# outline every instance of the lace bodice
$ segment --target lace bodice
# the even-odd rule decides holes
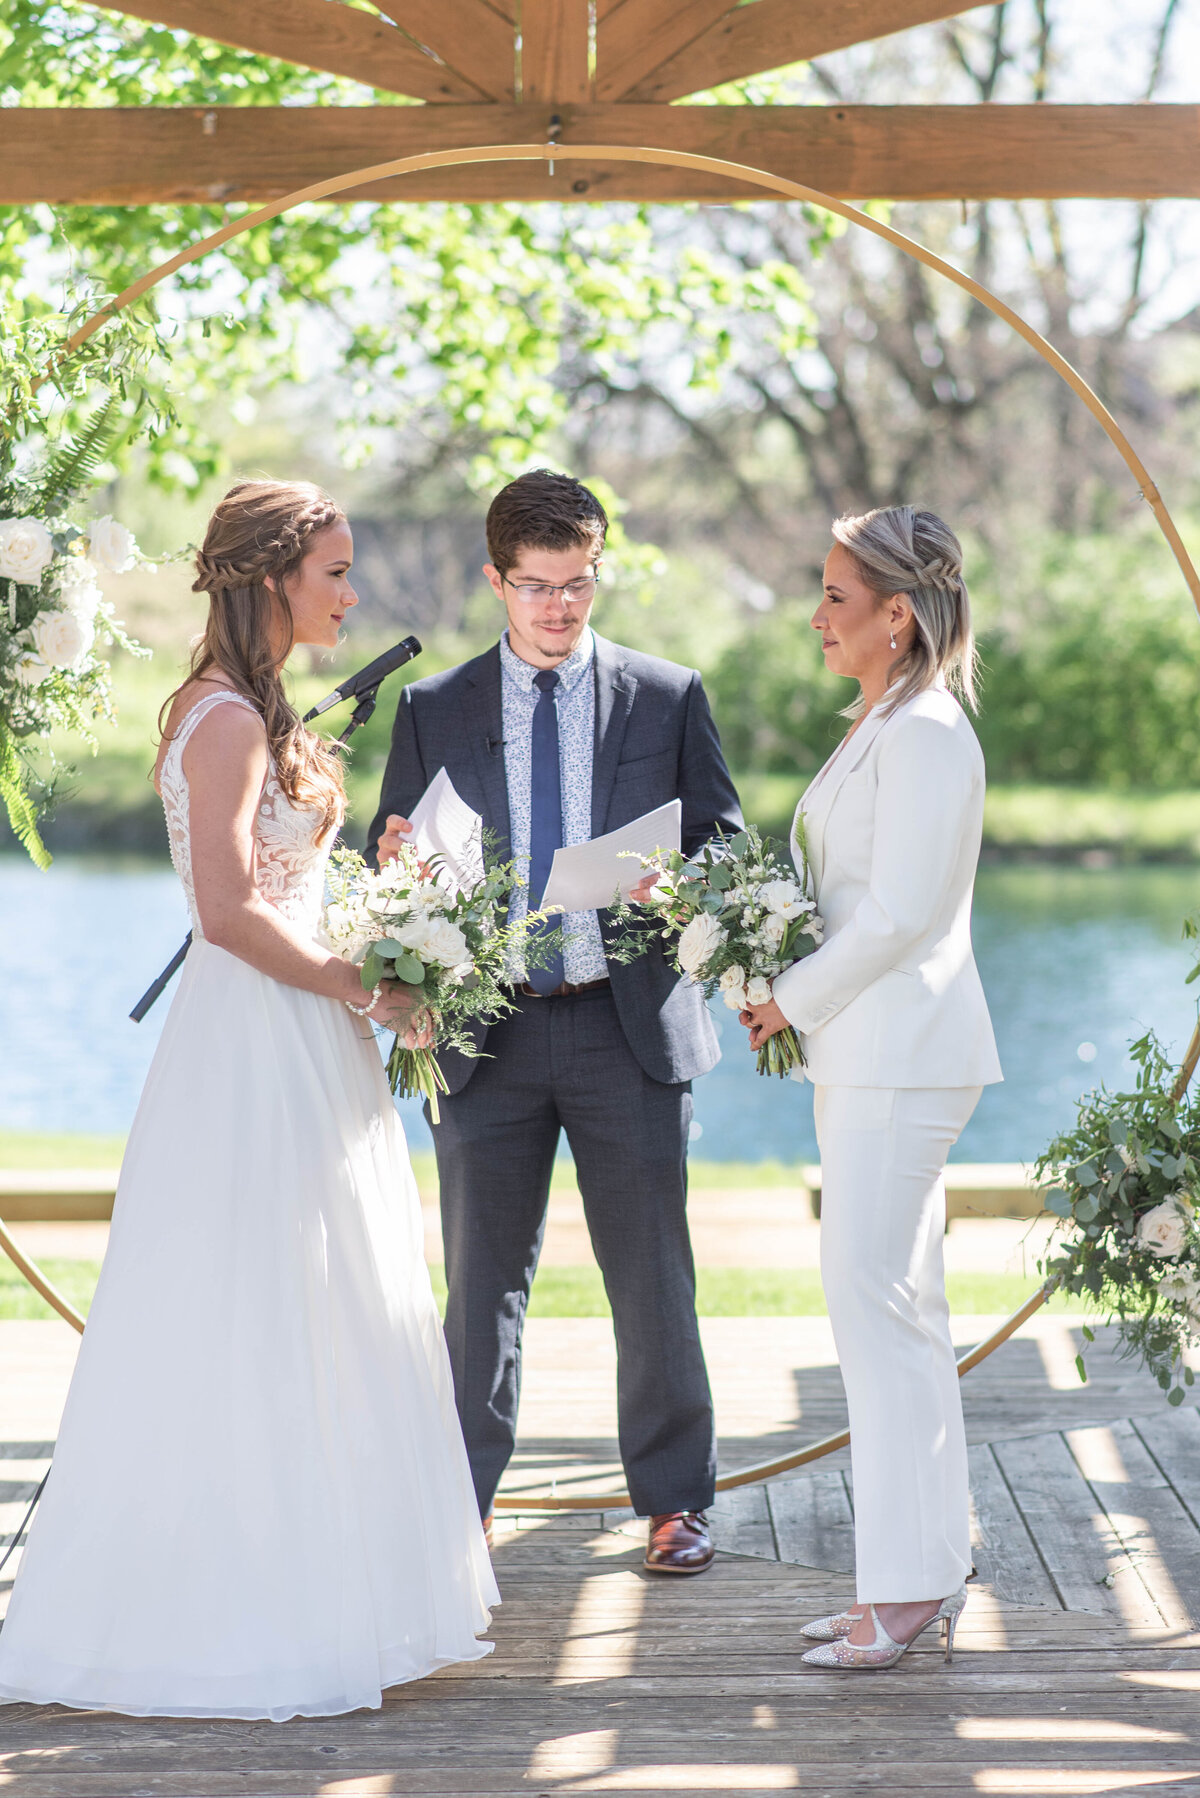
[[[324,872],[333,839],[332,832],[318,843],[320,813],[316,808],[296,805],[284,793],[272,763],[264,783],[255,826],[255,879],[263,898],[293,922],[316,931],[323,895]],[[165,753],[159,777],[173,863],[183,886],[196,938],[203,938],[195,897],[191,853],[188,782],[183,767],[183,752],[198,723],[222,701],[241,705],[259,716],[248,700],[228,690],[219,690],[200,700],[187,714]]]

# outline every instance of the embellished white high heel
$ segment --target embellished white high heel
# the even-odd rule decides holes
[[[964,1587],[942,1602],[937,1612],[905,1642],[896,1642],[880,1622],[874,1604],[868,1604],[866,1615],[871,1621],[874,1632],[874,1643],[865,1647],[853,1645],[843,1635],[803,1654],[804,1665],[842,1670],[884,1669],[895,1665],[925,1630],[941,1622],[946,1664],[952,1661],[954,1636],[958,1621],[966,1602],[966,1591]]]
[[[801,1634],[808,1639],[823,1643],[838,1640],[849,1635],[860,1620],[860,1616],[848,1610],[836,1614],[832,1614],[813,1620],[801,1628]]]

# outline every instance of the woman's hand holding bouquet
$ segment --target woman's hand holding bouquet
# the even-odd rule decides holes
[[[364,994],[381,988],[396,995],[387,1026],[397,1031],[386,1068],[393,1093],[427,1097],[435,1123],[439,1120],[438,1094],[448,1089],[435,1055],[438,1049],[453,1048],[472,1055],[478,1053],[471,1026],[489,1025],[514,1007],[506,986],[515,962],[537,960],[541,941],[529,938],[529,926],[540,922],[543,914],[534,914],[511,927],[507,922],[508,902],[518,879],[511,864],[490,863],[473,885],[455,886],[435,858],[424,862],[411,844],[401,842],[392,859],[375,871],[355,851],[336,849],[329,864],[324,930],[332,950],[359,966]]]
[[[727,1006],[738,1013],[771,1003],[771,980],[817,947],[824,931],[805,877],[798,881],[756,829],[749,827],[729,840],[711,841],[690,859],[677,852],[658,852],[642,861],[657,883],[639,882],[634,895],[641,901],[641,915],[624,906],[618,913],[628,927],[611,953],[615,959],[633,960],[649,945],[641,918],[646,911],[657,917],[673,950],[674,965],[710,996],[719,993]],[[804,1059],[797,1033],[786,1022],[782,1029],[756,1042],[759,1073],[783,1076],[802,1068]]]

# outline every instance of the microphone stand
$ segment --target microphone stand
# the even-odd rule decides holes
[[[185,940],[172,959],[138,1001],[129,1014],[130,1020],[140,1023],[161,995],[183,964],[193,939],[190,929]],[[356,731],[368,722],[376,707],[379,689],[386,674],[369,686],[345,697],[356,699],[355,709],[345,729],[336,740],[339,745],[345,745]],[[319,714],[315,708],[304,715],[302,722],[308,723]]]

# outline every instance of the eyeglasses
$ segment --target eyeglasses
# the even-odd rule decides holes
[[[506,575],[501,577],[503,582],[511,587],[519,600],[528,605],[534,605],[551,602],[556,594],[561,593],[566,603],[590,600],[597,588],[597,574],[591,574],[560,584],[538,583],[512,583]]]

